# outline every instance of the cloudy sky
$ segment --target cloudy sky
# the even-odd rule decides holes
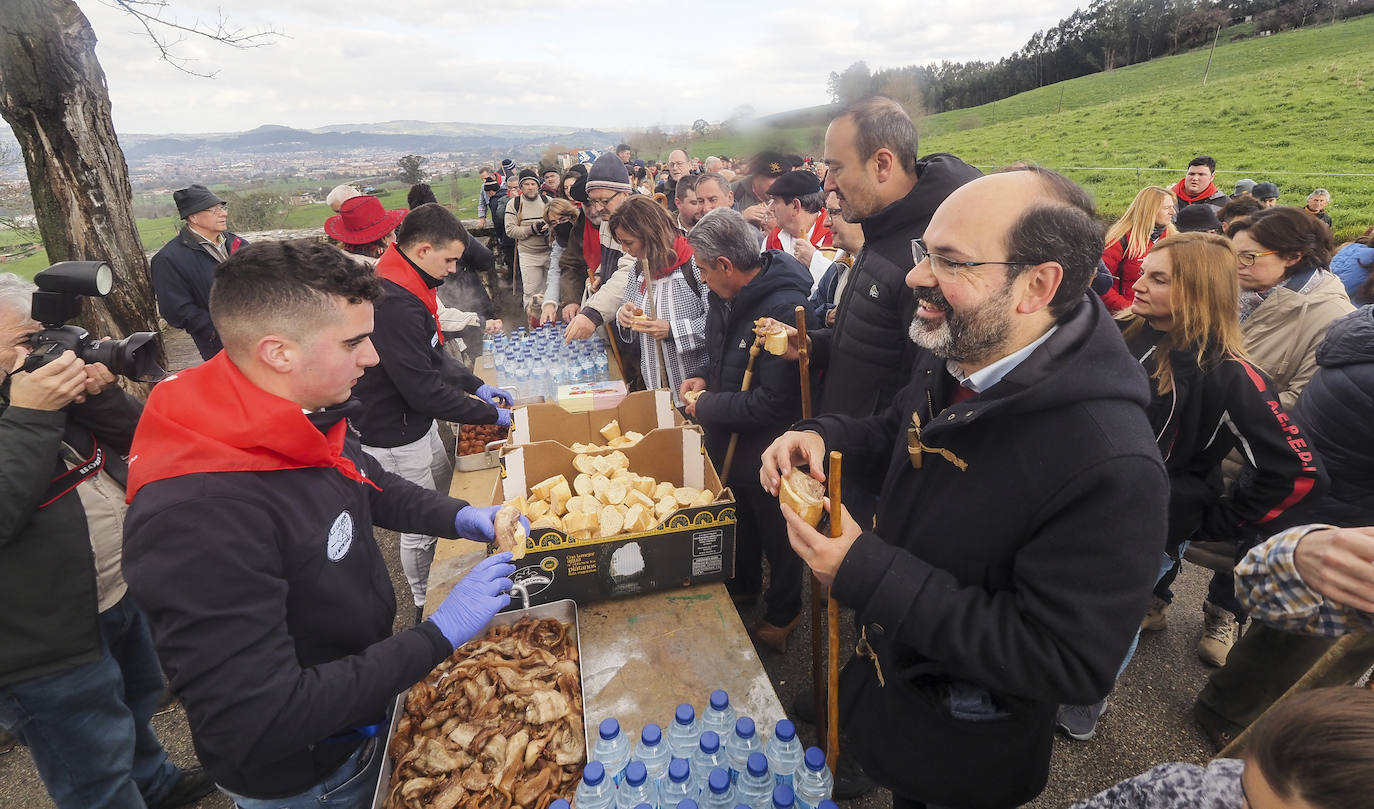
[[[285,35],[262,48],[239,50],[188,37],[173,49],[199,72],[219,72],[213,80],[184,75],[162,61],[136,21],[108,0],[77,0],[100,38],[96,52],[106,72],[117,131],[135,133],[237,131],[268,123],[300,127],[406,119],[614,128],[685,124],[699,117],[716,122],[746,103],[762,114],[824,103],[827,74],[862,58],[872,69],[933,61],[996,58],[1019,48],[1036,30],[1052,25],[1086,0],[957,0],[757,3],[734,0],[688,0],[608,3],[601,0],[397,0],[365,3],[349,0],[242,0],[222,6],[232,23],[249,31],[269,26]],[[182,24],[217,20],[220,6],[206,0],[169,0],[169,14]]]

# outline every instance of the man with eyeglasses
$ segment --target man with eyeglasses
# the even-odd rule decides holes
[[[190,334],[202,358],[208,360],[222,349],[222,343],[210,319],[209,294],[215,268],[247,242],[227,230],[227,203],[203,185],[193,184],[173,193],[179,216],[186,222],[179,233],[153,256],[150,267],[151,279],[160,314],[169,324]]]
[[[608,224],[610,218],[632,191],[628,172],[617,154],[606,153],[596,159],[589,171],[585,185],[586,202],[584,209],[587,221],[597,223],[600,254],[595,265],[588,259],[587,295],[578,312],[569,322],[565,335],[567,341],[589,338],[602,323],[615,318],[616,311],[622,303],[628,276],[634,265],[634,259],[625,255],[612,236]],[[590,256],[596,253],[596,245],[587,245],[584,240],[584,252]]]
[[[664,193],[667,199],[670,212],[676,213],[677,209],[676,192],[677,184],[685,177],[691,175],[694,165],[684,150],[677,149],[671,152],[668,158],[667,167],[667,177],[660,182],[655,191]]]
[[[905,244],[915,265],[905,278],[917,302],[908,337],[918,348],[906,385],[883,411],[863,418],[831,413],[795,424],[762,457],[761,484],[772,494],[792,468],[807,463],[812,477],[823,481],[827,452],[843,452],[846,490],[857,477],[882,492],[874,525],[860,525],[843,509],[841,537],[831,540],[784,507],[791,545],[841,605],[854,611],[860,634],[857,653],[839,677],[845,749],[873,779],[892,790],[894,808],[1020,806],[1036,796],[1046,784],[1057,706],[1064,701],[1094,702],[1106,696],[1146,607],[1165,539],[1168,483],[1145,411],[1152,397],[1148,378],[1127,350],[1107,309],[1087,291],[1100,254],[1102,230],[1087,192],[1059,174],[1032,168],[985,176],[955,190],[934,213],[923,239]]]

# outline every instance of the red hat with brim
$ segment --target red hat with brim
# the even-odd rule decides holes
[[[386,210],[377,197],[364,195],[343,201],[338,215],[332,216],[324,222],[324,230],[332,238],[345,244],[354,245],[370,244],[393,232],[408,213],[408,208]]]

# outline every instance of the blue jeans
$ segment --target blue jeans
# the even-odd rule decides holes
[[[131,774],[133,764],[136,732],[134,717],[123,701],[124,687],[118,664],[107,649],[102,648],[101,660],[54,674],[0,687],[0,726],[14,734],[27,746],[48,793],[59,809],[144,809],[145,803]]]
[[[386,746],[384,737],[374,737],[364,742],[338,769],[318,784],[297,795],[271,799],[258,799],[241,796],[220,787],[235,803],[239,809],[366,809],[371,806]]]
[[[151,726],[151,720],[164,689],[164,681],[146,619],[127,595],[115,605],[100,615],[101,634],[108,649],[120,669],[123,683],[122,700],[133,716],[135,735],[131,775],[140,792],[149,804],[158,803],[176,784],[182,772],[172,763]]]

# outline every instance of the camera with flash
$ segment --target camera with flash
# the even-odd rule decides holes
[[[34,282],[39,288],[32,296],[31,317],[44,327],[30,336],[31,353],[26,358],[23,369],[30,372],[42,367],[69,350],[86,363],[103,363],[112,373],[141,381],[156,381],[166,374],[156,361],[155,332],[137,332],[121,340],[90,339],[87,330],[67,323],[80,314],[86,297],[107,295],[113,287],[113,272],[107,263],[98,261],[67,261],[54,264],[34,276]]]

